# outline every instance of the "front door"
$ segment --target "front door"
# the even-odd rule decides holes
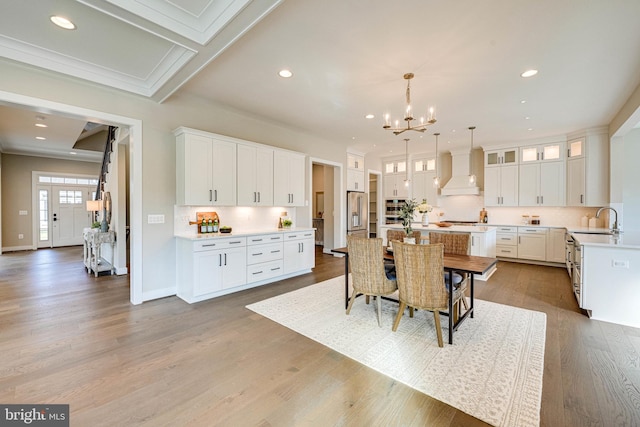
[[[86,203],[91,193],[89,187],[43,186],[38,186],[38,204],[39,208],[38,229],[38,247],[57,247],[83,244],[83,229],[91,226],[91,213],[86,210]]]

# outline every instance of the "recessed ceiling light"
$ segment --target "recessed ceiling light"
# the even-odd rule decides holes
[[[531,117],[527,116],[523,119],[528,120],[530,120],[530,118]]]
[[[60,16],[55,15],[50,17],[51,22],[60,27],[64,29],[71,30],[75,30],[76,28],[75,24],[68,19],[61,16]]]
[[[538,72],[538,70],[532,69],[524,71],[521,75],[521,77],[528,78],[526,77],[531,77],[537,74]]]
[[[373,119],[375,116],[372,114],[368,114],[364,117],[367,119]]]
[[[44,128],[49,127],[46,124],[42,123],[36,123],[35,126],[37,127]]]
[[[281,77],[285,78],[289,78],[292,77],[293,73],[289,70],[288,69],[284,69],[280,71],[279,71],[278,75]]]
[[[41,137],[39,136],[35,138],[38,140],[46,140],[46,138],[45,137]]]
[[[533,130],[533,128],[529,128],[526,130],[531,131]]]
[[[75,155],[78,153],[74,152],[70,152],[71,155]]]
[[[524,100],[521,100],[520,103],[522,104],[524,104],[528,101]]]

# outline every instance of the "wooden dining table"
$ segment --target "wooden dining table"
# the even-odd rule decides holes
[[[456,319],[449,313],[454,313],[453,298],[453,292],[449,292],[449,296],[448,313],[441,312],[441,314],[448,316],[449,336],[449,344],[453,344],[453,332],[458,329],[461,323],[468,318],[474,318],[474,274],[482,275],[491,269],[498,261],[496,258],[470,255],[448,254],[444,253],[444,270],[449,276],[449,283],[453,283],[453,272],[464,273],[469,273],[470,281],[470,300],[469,309],[461,316]],[[338,254],[343,254],[345,259],[345,309],[348,305],[349,297],[349,255],[347,246],[330,250]],[[385,250],[383,255],[384,259],[394,261],[393,254]]]

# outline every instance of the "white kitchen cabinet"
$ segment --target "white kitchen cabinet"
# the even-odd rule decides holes
[[[520,156],[519,161],[520,165],[530,163],[557,161],[565,161],[564,150],[565,145],[564,142],[554,142],[550,143],[523,147],[520,148]]]
[[[411,193],[411,197],[420,202],[424,199],[432,206],[438,206],[438,188],[433,187],[433,182],[436,175],[436,160],[435,156],[429,156],[427,157],[422,157],[412,161]]]
[[[494,258],[496,255],[496,232],[471,232],[471,242],[470,255],[488,257]]]
[[[518,227],[518,259],[524,259],[542,261],[546,261],[546,241],[548,228],[543,227]]]
[[[305,270],[309,270],[315,266],[315,258],[314,231],[307,231],[303,232],[290,232],[284,233],[284,274],[287,274]]]
[[[236,143],[217,138],[208,133],[186,128],[180,128],[175,131],[176,139],[176,204],[181,205],[212,206],[236,206]]]
[[[361,155],[353,153],[347,153],[347,191],[365,191],[365,182],[364,161],[364,157]]]
[[[566,185],[567,190],[567,206],[601,206],[609,204],[609,151],[608,136],[605,130],[600,130],[596,133],[588,133],[568,141]]]
[[[496,256],[507,258],[518,258],[518,227],[512,226],[498,226],[496,230]]]
[[[274,150],[274,206],[304,206],[304,192],[305,174],[304,155],[280,150]]]
[[[247,282],[252,283],[270,279],[284,274],[283,258],[284,256],[283,237],[283,233],[275,233],[273,234],[251,236],[247,238]]]
[[[383,182],[384,192],[385,198],[392,199],[407,199],[409,196],[409,186],[405,185],[405,173],[400,174],[385,174],[383,177]]]
[[[519,180],[518,166],[514,165],[496,167],[486,167],[484,173],[484,192],[485,206],[518,206],[519,198],[519,188],[518,184]]]
[[[494,167],[499,166],[518,165],[518,160],[519,152],[518,148],[506,148],[508,149],[490,150],[485,151],[485,167]]]
[[[246,237],[233,237],[198,241],[180,240],[178,245],[177,272],[177,295],[181,298],[190,303],[213,297],[225,292],[225,290],[244,285],[246,281]]]
[[[359,191],[361,192],[365,190],[365,173],[362,171],[350,169],[347,169],[347,191]]]
[[[364,157],[361,155],[354,153],[347,153],[347,168],[355,170],[364,171]]]
[[[519,186],[519,206],[565,206],[565,170],[563,161],[551,161],[549,162],[543,162],[520,164],[519,169],[518,188]]]
[[[240,206],[273,206],[273,192],[274,188],[273,179],[274,162],[273,157],[273,150],[256,146],[238,144],[237,149],[237,204]]]
[[[566,255],[565,246],[565,238],[566,230],[563,228],[549,228],[547,236],[546,261],[549,262],[560,263],[564,264]]]

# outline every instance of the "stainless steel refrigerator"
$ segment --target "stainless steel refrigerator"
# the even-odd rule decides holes
[[[362,192],[348,191],[347,194],[347,235],[356,235],[362,237],[368,237],[368,233],[367,229],[368,223],[368,198],[366,193]]]

